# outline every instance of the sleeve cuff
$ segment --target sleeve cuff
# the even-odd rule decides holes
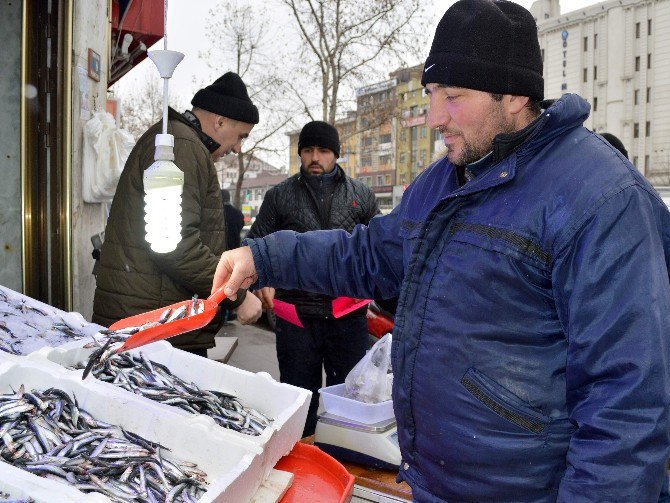
[[[258,278],[256,282],[249,286],[249,290],[254,291],[269,285],[268,284],[268,275],[269,262],[264,261],[264,255],[267,255],[267,245],[265,242],[264,238],[259,238],[253,239],[247,238],[242,241],[242,246],[249,246],[251,250],[254,262],[254,264]]]

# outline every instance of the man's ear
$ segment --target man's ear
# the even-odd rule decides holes
[[[529,97],[512,95],[508,95],[509,97],[509,107],[508,109],[511,114],[519,114],[528,103],[530,101]]]

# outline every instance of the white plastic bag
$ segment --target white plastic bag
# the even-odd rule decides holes
[[[82,175],[82,189],[84,201],[90,203],[103,203],[112,201],[118,182],[126,161],[135,142],[131,134],[125,130],[118,128],[112,115],[106,112],[97,112],[86,124],[84,128]]]
[[[391,352],[392,336],[390,332],[377,341],[374,345],[349,373],[345,380],[346,397],[359,401],[369,403],[378,403],[391,399],[392,380],[391,359]]]

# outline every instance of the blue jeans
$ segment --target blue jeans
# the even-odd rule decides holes
[[[281,382],[290,384],[307,389],[313,393],[309,408],[303,436],[313,435],[316,425],[319,400],[318,390],[322,387],[322,364],[325,369],[327,386],[343,383],[350,370],[362,359],[369,347],[366,315],[356,314],[339,319],[301,318],[304,329],[278,318],[276,326],[276,344]]]

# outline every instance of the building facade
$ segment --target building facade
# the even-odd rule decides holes
[[[396,146],[396,178],[398,186],[404,187],[415,179],[417,175],[444,152],[445,148],[438,130],[430,130],[426,123],[429,99],[421,83],[423,65],[418,65],[407,69],[400,69],[392,73],[398,83],[396,89],[397,99]]]
[[[287,179],[288,175],[276,169],[267,171],[266,170],[256,171],[245,174],[241,188],[240,201],[240,209],[244,215],[246,224],[252,223],[259,211],[267,191],[278,184]]]
[[[395,154],[396,112],[396,80],[393,78],[357,89],[358,155],[359,167],[355,174],[356,177],[370,187],[375,194],[379,207],[383,210],[392,208],[392,191],[395,184],[396,164]]]
[[[631,161],[656,186],[670,185],[670,53],[670,0],[613,0],[561,15],[557,0],[538,0],[530,9],[536,18],[544,64],[545,96],[553,99],[565,93],[577,93],[591,103],[591,115],[584,125],[599,133],[609,132],[620,138],[628,150]]]

